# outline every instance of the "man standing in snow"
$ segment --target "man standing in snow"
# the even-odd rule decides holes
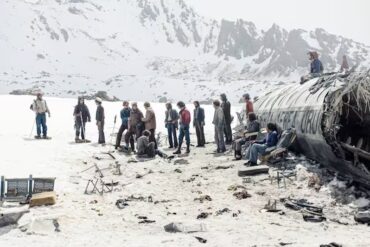
[[[250,96],[247,92],[247,94],[244,94],[243,97],[246,104],[246,115],[248,121],[248,119],[249,113],[253,113],[254,111],[253,107],[253,103],[250,98]]]
[[[200,104],[198,101],[194,101],[194,103],[193,103],[195,107],[194,111],[193,124],[194,128],[196,129],[197,141],[197,147],[204,147],[205,145],[204,124],[205,126],[205,115],[204,110],[201,106],[200,108]]]
[[[157,149],[157,144],[155,136],[156,124],[156,117],[154,112],[152,108],[151,107],[149,102],[145,102],[144,105],[144,107],[146,111],[145,116],[142,120],[145,124],[145,129],[149,131],[150,131],[149,141],[155,143],[155,149]]]
[[[130,117],[128,123],[128,130],[125,136],[125,140],[126,146],[127,148],[130,142],[132,152],[133,151],[135,150],[134,141],[134,135],[136,139],[137,140],[141,135],[142,131],[141,127],[142,123],[141,119],[143,118],[143,114],[142,113],[139,109],[136,102],[131,103],[131,108]]]
[[[183,140],[185,136],[187,146],[186,151],[186,153],[190,153],[190,135],[189,128],[191,121],[191,115],[189,111],[187,110],[185,105],[184,102],[181,101],[177,103],[177,105],[180,110],[179,115],[180,115],[180,119],[179,138],[179,145],[177,151],[172,154],[181,154],[181,148],[183,141]]]
[[[105,144],[104,124],[105,120],[105,116],[104,109],[102,105],[102,99],[98,97],[95,100],[96,106],[97,104],[96,117],[96,123],[98,128],[99,134],[98,144]]]
[[[226,144],[231,144],[232,142],[232,134],[231,125],[232,121],[231,110],[231,105],[229,101],[227,99],[226,94],[222,93],[220,97],[221,97],[222,102],[221,107],[223,111],[225,120],[225,126],[224,131],[226,139]]]
[[[226,150],[224,139],[225,119],[224,112],[221,107],[220,105],[220,101],[219,100],[215,100],[213,103],[214,109],[215,109],[213,121],[212,123],[214,124],[215,128],[215,142],[217,146],[217,153],[224,153]]]
[[[43,97],[42,93],[38,93],[37,96],[32,105],[31,108],[36,114],[37,135],[37,136],[34,137],[37,139],[42,139],[40,138],[47,139],[47,134],[46,115],[47,112],[49,117],[49,119],[51,115],[49,109],[45,100],[43,100],[42,95]],[[43,135],[41,138],[41,131]]]
[[[122,136],[125,130],[128,129],[128,124],[130,116],[131,109],[129,107],[129,102],[127,101],[123,101],[123,108],[120,113],[120,115],[122,122],[119,130],[117,135],[115,148],[116,150],[119,146],[120,148]]]
[[[166,109],[167,109],[165,113],[165,127],[167,128],[168,132],[169,149],[170,148],[177,148],[178,146],[177,134],[176,132],[178,128],[178,121],[179,117],[178,112],[174,109],[172,109],[172,105],[169,101],[167,104],[166,102]]]
[[[89,110],[87,106],[85,105],[83,97],[78,97],[78,104],[75,106],[73,115],[75,119],[75,128],[76,132],[75,141],[78,142],[80,141],[79,137],[81,132],[81,139],[83,143],[85,140],[85,130],[86,122],[90,122],[91,118]]]

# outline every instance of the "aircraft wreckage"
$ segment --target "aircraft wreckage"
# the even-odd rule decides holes
[[[297,138],[295,148],[307,157],[335,170],[344,175],[349,176],[355,181],[370,189],[370,70],[366,72],[353,72],[349,75],[337,74],[330,74],[310,80],[302,84],[293,84],[279,88],[259,98],[255,103],[255,110],[263,127],[269,122],[275,122],[281,129],[296,128]]]

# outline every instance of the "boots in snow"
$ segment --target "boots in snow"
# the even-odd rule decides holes
[[[181,145],[179,145],[177,151],[172,154],[181,154]]]
[[[190,146],[188,145],[187,144],[186,153],[190,153]]]

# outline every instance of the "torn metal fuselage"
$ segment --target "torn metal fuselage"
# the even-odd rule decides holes
[[[295,128],[297,133],[297,151],[318,162],[345,175],[349,176],[355,181],[369,188],[370,187],[370,71],[358,73],[352,73],[346,76],[335,74],[327,75],[308,81],[302,85],[297,83],[274,90],[259,98],[255,103],[255,109],[262,126],[266,126],[268,122],[276,123],[281,129]]]

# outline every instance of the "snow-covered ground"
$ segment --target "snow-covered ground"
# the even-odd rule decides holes
[[[194,237],[198,236],[207,240],[206,246],[280,246],[280,243],[293,243],[289,246],[317,246],[331,242],[336,242],[348,246],[370,246],[369,229],[366,225],[357,225],[352,218],[356,203],[369,203],[365,200],[357,201],[343,205],[334,198],[333,191],[334,185],[324,185],[319,192],[307,187],[307,179],[310,174],[304,168],[300,169],[298,180],[292,183],[288,182],[287,189],[278,189],[275,181],[272,185],[265,174],[251,178],[250,183],[243,184],[236,171],[243,163],[232,161],[232,154],[218,156],[210,154],[215,149],[214,144],[209,144],[203,150],[192,147],[190,155],[181,157],[170,163],[160,158],[136,163],[128,163],[134,157],[116,153],[117,160],[122,166],[122,175],[112,175],[113,168],[102,170],[108,183],[112,180],[119,182],[113,193],[102,195],[85,195],[84,190],[88,180],[94,177],[94,170],[81,172],[95,163],[102,169],[113,166],[114,161],[101,152],[112,150],[110,145],[103,147],[96,145],[97,135],[96,126],[91,122],[87,127],[87,136],[93,140],[92,144],[73,144],[74,134],[72,112],[76,99],[46,98],[52,115],[48,120],[49,134],[53,139],[49,141],[28,140],[35,115],[28,109],[32,101],[32,97],[24,96],[0,96],[1,113],[0,130],[0,174],[9,177],[26,177],[30,174],[39,177],[56,177],[56,191],[58,198],[56,205],[52,206],[34,208],[20,220],[19,225],[24,227],[2,228],[0,232],[0,246],[189,246],[203,245]],[[312,223],[304,222],[300,213],[286,209],[281,204],[277,205],[286,215],[260,211],[269,199],[277,199],[289,196],[306,199],[324,207],[324,211],[328,221],[321,223]],[[199,233],[166,233],[162,226],[172,222],[182,222],[191,226],[204,223],[208,231]],[[113,126],[114,115],[119,113],[122,104],[104,102],[106,113],[106,135],[109,142]],[[244,185],[252,197],[242,200],[237,200],[228,189],[232,185]],[[118,209],[115,205],[116,200],[126,198],[132,195],[136,197],[153,198],[153,202],[141,201],[130,201],[125,209]],[[206,123],[207,141],[212,141],[213,132],[211,123],[213,112],[211,106],[204,106],[206,110]],[[163,122],[164,104],[154,104],[160,131],[164,132]],[[60,225],[60,232],[55,232],[48,219],[57,219]],[[156,222],[149,224],[139,224],[138,216],[145,216]],[[193,199],[209,194],[212,200],[201,203]],[[213,213],[206,219],[198,220],[197,216],[202,212]],[[217,216],[216,211],[229,207],[230,212]],[[95,112],[94,102],[87,102],[93,116]],[[217,169],[215,167],[233,165],[228,169]],[[331,221],[336,219],[349,224],[345,225]],[[162,149],[167,153],[167,144],[163,143]],[[175,164],[177,160],[181,160],[187,164]],[[241,106],[237,106],[231,112],[239,110]],[[302,165],[309,165],[302,159]],[[192,134],[192,144],[196,137]],[[98,161],[94,156],[103,158]],[[138,173],[144,177],[137,178]]]

